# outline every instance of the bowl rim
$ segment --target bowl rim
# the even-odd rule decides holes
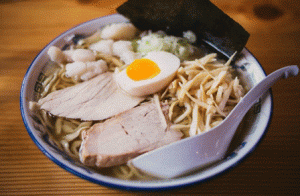
[[[30,126],[25,109],[26,99],[25,95],[26,91],[25,91],[30,72],[34,66],[37,60],[43,52],[45,52],[46,48],[56,41],[62,38],[71,31],[86,24],[99,20],[105,20],[105,18],[114,17],[112,16],[123,17],[119,14],[112,14],[96,18],[79,24],[65,31],[56,37],[43,48],[36,56],[31,63],[26,72],[24,78],[22,82],[20,94],[20,107],[22,119],[26,129],[29,135],[35,144],[42,152],[47,157],[55,163],[62,168],[75,175],[81,178],[97,184],[112,188],[115,188],[123,190],[138,191],[156,191],[167,190],[189,186],[196,184],[205,182],[227,172],[239,164],[251,155],[264,138],[268,129],[272,119],[273,109],[273,100],[272,89],[269,90],[267,99],[269,99],[270,103],[270,109],[269,118],[263,131],[259,138],[252,147],[235,162],[224,168],[220,171],[206,177],[205,178],[190,180],[184,183],[180,181],[180,179],[178,183],[172,182],[168,183],[164,183],[164,181],[154,181],[160,183],[155,183],[150,181],[148,184],[143,183],[130,181],[126,181],[110,177],[102,176],[107,180],[100,180],[82,173],[76,170],[57,159],[49,152],[47,150],[38,140],[31,129]],[[246,48],[244,48],[244,52],[249,54],[254,60],[264,75],[265,78],[266,73],[261,65],[254,55]]]

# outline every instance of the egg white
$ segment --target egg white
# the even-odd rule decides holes
[[[136,96],[144,96],[156,93],[166,87],[172,80],[175,76],[178,69],[180,65],[180,59],[174,55],[170,53],[162,51],[154,51],[149,53],[143,58],[149,59],[155,62],[161,70],[159,74],[153,78],[137,81],[135,81],[128,77],[125,69],[115,75],[115,80],[119,86],[121,88],[125,91],[131,95]]]

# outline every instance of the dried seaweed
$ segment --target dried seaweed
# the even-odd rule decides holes
[[[129,19],[135,26],[141,30],[147,30],[151,29],[153,31],[162,30],[171,35],[182,36],[183,31],[191,30],[197,35],[197,45],[201,45],[205,43],[212,47],[219,52],[228,57],[232,56],[235,52],[239,53],[245,46],[249,38],[249,34],[241,25],[236,22],[216,6],[208,0],[174,0],[170,1],[156,0],[129,0],[116,9],[118,12]]]

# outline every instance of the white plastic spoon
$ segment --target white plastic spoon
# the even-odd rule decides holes
[[[154,176],[162,178],[174,178],[191,172],[195,170],[224,158],[226,152],[230,144],[234,134],[243,117],[256,101],[260,97],[269,90],[273,84],[282,78],[286,78],[298,75],[299,69],[296,65],[292,65],[280,69],[274,72],[269,75],[249,91],[239,103],[235,107],[222,123],[205,133],[184,139],[150,152],[144,154],[130,161],[130,163],[141,171]]]

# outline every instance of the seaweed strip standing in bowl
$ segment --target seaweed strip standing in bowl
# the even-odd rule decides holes
[[[189,30],[194,32],[197,37],[197,46],[201,45],[205,43],[229,59],[235,52],[240,53],[245,46],[250,35],[245,29],[212,3],[208,0],[174,0],[170,1],[154,0],[149,1],[147,0],[129,0],[116,9],[118,12],[128,18],[135,26],[141,30],[151,30],[153,31],[162,30],[171,35],[182,36],[182,33]]]

